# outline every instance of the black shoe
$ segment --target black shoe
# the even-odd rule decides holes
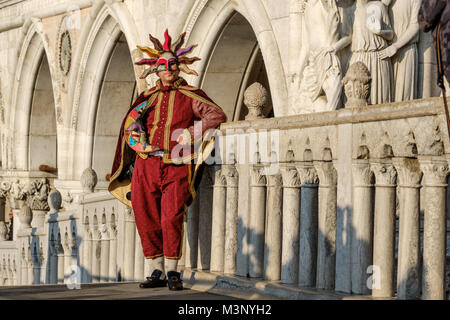
[[[183,286],[180,273],[175,271],[169,271],[167,274],[169,291],[170,290],[182,290],[183,288]]]
[[[167,279],[164,278],[162,281],[161,276],[163,273],[162,271],[155,269],[157,270],[154,270],[150,277],[146,277],[147,281],[146,279],[145,281],[140,283],[139,286],[141,288],[147,288],[166,287],[167,285]]]

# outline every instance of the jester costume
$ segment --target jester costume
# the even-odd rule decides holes
[[[226,114],[200,89],[189,85],[181,76],[169,86],[164,86],[159,79],[154,87],[141,93],[130,108],[122,123],[112,168],[109,189],[112,194],[123,203],[133,208],[136,224],[141,240],[144,256],[149,259],[163,256],[167,259],[179,259],[181,255],[181,246],[185,213],[195,196],[205,159],[210,155],[214,144],[214,129],[226,120]],[[137,46],[151,57],[135,63],[139,65],[145,64],[151,66],[141,75],[142,79],[154,72],[178,69],[190,74],[197,74],[186,66],[200,59],[185,57],[195,46],[181,50],[185,35],[181,35],[173,45],[170,37],[166,29],[164,46],[150,34],[150,38],[156,49]],[[176,141],[181,133],[187,134],[192,137],[189,145],[180,146]]]

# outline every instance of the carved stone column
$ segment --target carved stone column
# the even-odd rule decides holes
[[[92,252],[92,259],[91,257],[92,265],[92,283],[96,283],[100,282],[101,260],[101,233],[100,231],[96,226],[93,231]],[[133,253],[134,255],[134,250]]]
[[[419,196],[420,182],[422,177],[422,173],[417,159],[409,158],[394,158],[392,161],[397,171],[399,184],[401,191],[399,222],[398,253],[397,286],[397,295],[398,299],[419,299],[419,231]]]
[[[264,252],[265,224],[266,202],[266,178],[264,174],[264,167],[259,165],[255,165],[251,167],[250,182],[250,220],[249,224],[250,228],[248,235],[249,235],[249,245],[252,249],[249,254],[249,273],[250,277],[262,277],[264,270]]]
[[[64,283],[64,250],[61,242],[61,238],[59,237],[58,236],[57,245],[57,283],[60,284]]]
[[[100,282],[104,282],[108,281],[109,274],[109,270],[110,248],[110,238],[107,225],[103,223],[100,227],[101,241],[101,259]]]
[[[222,166],[223,173],[226,178],[227,184],[226,215],[225,244],[224,267],[224,273],[229,274],[234,274],[236,270],[237,236],[238,198],[238,172],[234,164],[227,164]]]
[[[372,290],[372,296],[377,297],[392,297],[394,294],[394,267],[395,263],[394,259],[395,241],[395,218],[396,196],[396,172],[394,166],[389,163],[371,163],[371,168],[375,175],[376,187],[375,195],[374,226],[373,265],[379,268],[379,283],[374,283]]]
[[[58,270],[57,257],[57,242],[51,236],[51,240],[49,242],[49,253],[50,255],[48,259],[49,259],[49,279],[48,283],[52,284],[56,284],[57,282],[57,274]]]
[[[301,185],[300,233],[299,252],[299,280],[298,285],[304,287],[311,287],[315,286],[316,278],[317,254],[318,210],[318,175],[312,163],[305,163],[296,167],[300,175]]]
[[[213,191],[213,180],[211,176],[211,169],[209,166],[205,166],[202,180],[199,188],[200,190],[199,216],[198,237],[198,257],[197,268],[200,270],[209,270],[210,268],[211,255],[212,213]]]
[[[273,281],[280,280],[281,272],[281,259],[282,237],[282,203],[283,199],[282,178],[280,174],[275,175],[267,175],[267,200],[265,240],[264,263],[264,276],[266,280]]]
[[[226,180],[222,173],[220,166],[215,166],[214,180],[213,203],[212,231],[211,246],[211,272],[224,272],[225,233],[226,201]]]
[[[112,221],[109,229],[110,241],[110,249],[109,270],[109,282],[113,282],[117,281],[117,230],[114,223]]]
[[[133,275],[134,280],[146,279],[144,277],[144,267],[145,261],[141,240],[137,228],[135,230],[135,253],[134,260],[135,258],[134,265],[134,277]]]
[[[197,268],[198,254],[198,237],[199,217],[200,203],[200,199],[197,195],[189,207],[186,217],[186,243],[185,255],[186,253],[185,264],[186,268]]]
[[[446,216],[446,179],[448,172],[448,165],[445,159],[418,159],[423,173],[423,177],[424,207],[424,228],[423,251],[422,295],[422,299],[442,300],[445,299],[445,292],[446,242],[447,221]]]
[[[297,283],[298,279],[298,261],[299,250],[300,206],[300,179],[297,171],[294,166],[287,166],[281,168],[283,184],[283,201],[282,234],[281,283],[292,284]]]
[[[372,177],[368,160],[354,160],[352,167],[353,177],[353,210],[351,219],[352,223],[351,250],[351,260],[352,288],[352,292],[358,294],[369,294],[370,290],[367,285],[368,273],[367,275],[368,268],[372,263],[373,218],[372,211],[372,185],[371,181]]]
[[[134,214],[131,208],[127,207],[125,209],[125,233],[124,256],[124,281],[130,281],[134,279],[134,272],[135,250],[135,246],[136,228],[134,218]]]
[[[335,284],[336,240],[337,197],[337,172],[331,161],[319,161],[314,163],[319,178],[318,211],[318,233],[317,266],[316,287],[319,289],[330,290],[334,289]]]

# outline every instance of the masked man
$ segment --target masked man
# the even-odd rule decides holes
[[[154,87],[141,93],[131,107],[122,123],[110,180],[109,191],[122,202],[133,208],[137,228],[141,241],[145,258],[151,260],[151,275],[144,282],[140,283],[140,288],[148,288],[168,286],[170,290],[179,290],[183,288],[180,275],[177,271],[177,263],[181,255],[181,248],[183,236],[183,223],[188,206],[192,203],[199,182],[201,170],[205,160],[211,152],[214,144],[213,130],[226,120],[226,115],[201,89],[188,85],[186,81],[179,76],[179,72],[197,75],[195,71],[186,66],[201,59],[197,57],[189,58],[187,56],[195,46],[183,48],[185,33],[181,34],[174,43],[166,30],[164,44],[150,35],[150,39],[155,49],[137,46],[150,57],[135,64],[151,66],[141,75],[142,79],[155,72],[160,78]]]

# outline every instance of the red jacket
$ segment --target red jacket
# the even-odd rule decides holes
[[[121,126],[112,168],[108,190],[119,200],[131,207],[131,203],[126,195],[131,189],[131,181],[129,176],[123,174],[136,157],[136,152],[130,148],[123,138],[125,121],[129,113],[140,104],[148,101],[147,129],[149,142],[160,147],[164,151],[163,162],[168,163],[177,163],[181,160],[185,161],[194,159],[199,156],[196,152],[194,144],[181,149],[176,141],[179,135],[184,129],[188,129],[193,138],[202,137],[207,130],[216,128],[228,119],[222,109],[218,106],[200,89],[188,85],[184,79],[180,78],[170,87],[163,87],[159,79],[156,86],[141,93],[127,112]],[[200,158],[196,163],[193,176],[195,177],[203,161],[212,150],[212,143],[203,143],[206,141],[198,141],[203,142],[201,150],[202,154]],[[203,132],[194,134],[194,123],[196,120],[201,121]],[[181,159],[172,159],[172,151],[180,150]],[[145,158],[149,155],[138,153],[139,157]],[[194,178],[192,183],[197,183]]]

